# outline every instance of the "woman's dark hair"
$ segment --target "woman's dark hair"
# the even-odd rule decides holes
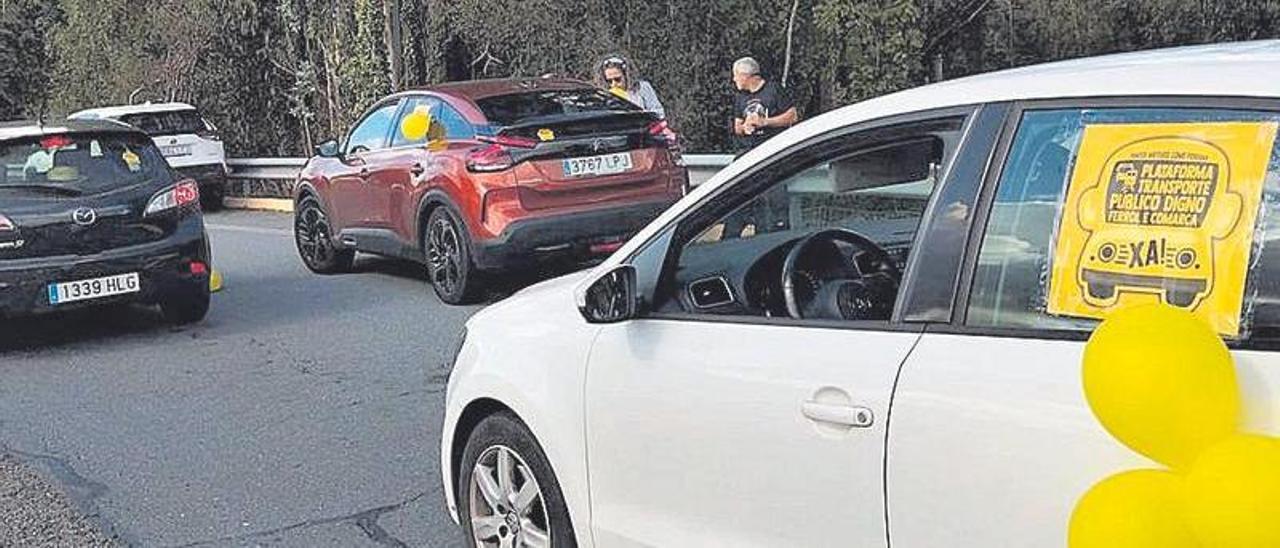
[[[604,76],[605,69],[610,68],[617,68],[621,69],[626,79],[627,88],[632,90],[637,88],[640,80],[630,61],[625,56],[618,54],[613,54],[605,57],[597,64],[593,72],[595,84],[602,88],[606,88],[610,87]]]

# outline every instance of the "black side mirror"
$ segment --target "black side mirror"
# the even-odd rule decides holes
[[[339,158],[342,156],[340,146],[338,142],[334,140],[330,140],[322,143],[316,147],[315,151],[317,156],[329,158]]]
[[[636,277],[636,267],[629,265],[621,265],[609,271],[592,282],[579,296],[579,310],[588,323],[616,323],[635,318],[637,314]]]

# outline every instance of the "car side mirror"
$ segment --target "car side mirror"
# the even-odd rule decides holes
[[[334,140],[330,140],[324,142],[317,146],[315,150],[317,156],[329,158],[339,158],[342,156],[340,146],[338,142]]]
[[[578,296],[580,312],[587,322],[600,324],[620,322],[635,318],[638,310],[636,290],[637,276],[635,267],[630,265],[620,265],[610,270],[590,283]]]

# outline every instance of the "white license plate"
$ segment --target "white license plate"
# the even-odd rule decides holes
[[[588,157],[565,159],[563,163],[564,174],[568,177],[579,177],[623,173],[633,168],[631,153],[617,153],[612,154]]]
[[[192,145],[168,145],[168,146],[159,146],[161,152],[164,157],[170,157],[189,156],[192,152]]]
[[[91,279],[51,284],[47,286],[49,301],[51,305],[57,305],[72,302],[138,292],[140,290],[139,273],[128,273]]]

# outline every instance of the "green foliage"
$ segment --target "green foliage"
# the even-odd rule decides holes
[[[46,101],[53,69],[47,35],[51,27],[61,15],[56,6],[34,0],[0,2],[0,119],[38,116]]]
[[[787,61],[787,27],[794,6],[795,12],[786,85],[806,118],[833,107],[937,79],[948,78],[1051,60],[1153,47],[1280,36],[1280,4],[1274,0],[1075,0],[607,0],[0,0],[0,116],[34,114],[46,95],[55,113],[136,100],[183,100],[198,104],[222,130],[232,155],[303,155],[318,141],[340,136],[373,101],[397,89],[459,79],[553,74],[591,79],[594,65],[608,52],[628,55],[640,76],[652,82],[692,151],[728,150],[732,97],[730,63],[747,54],[761,61],[769,78],[781,80]],[[401,50],[402,74],[391,75],[392,47]],[[400,43],[388,44],[388,29],[399,23]]]

